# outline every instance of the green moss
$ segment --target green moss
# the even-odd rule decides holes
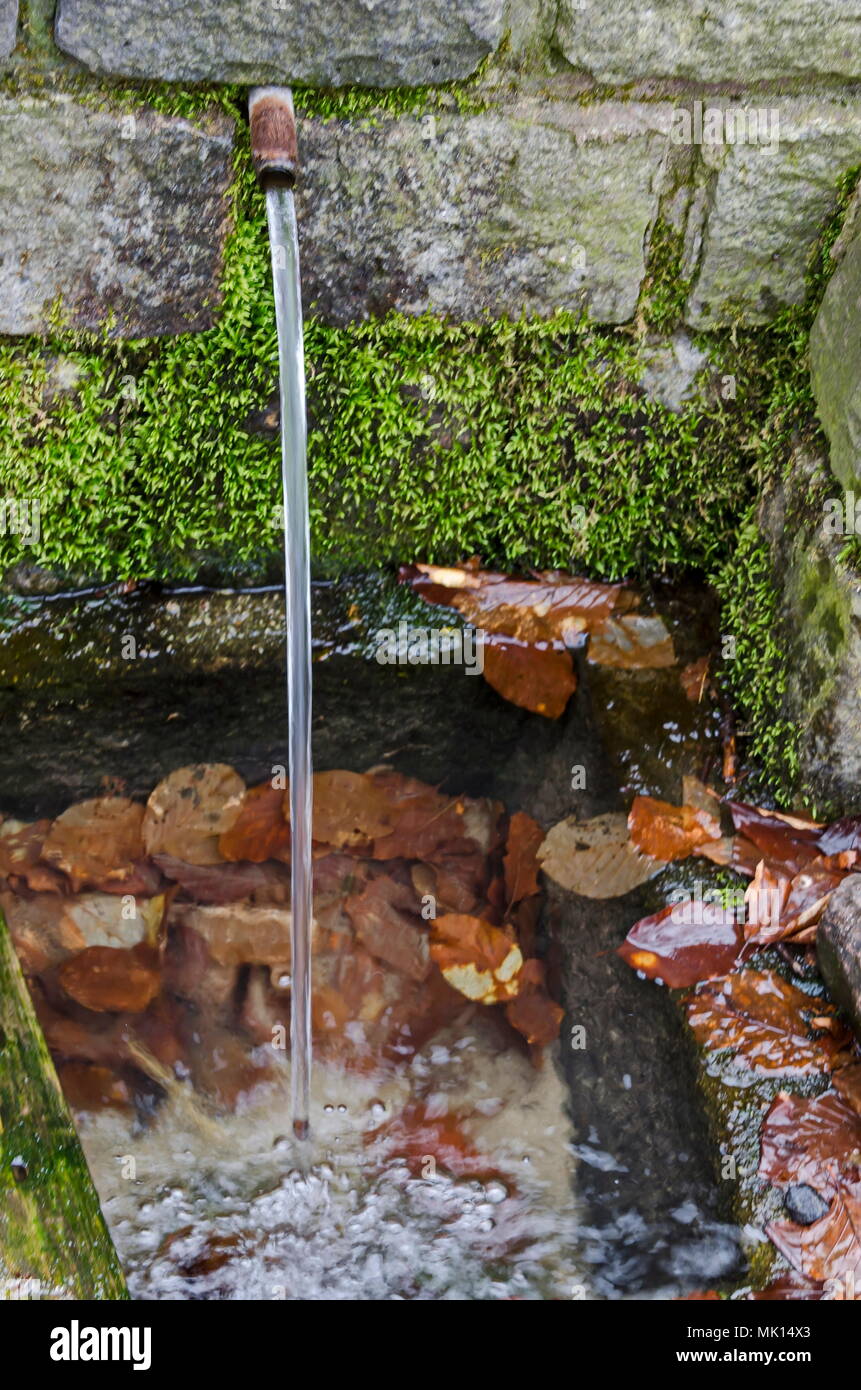
[[[682,276],[684,237],[682,232],[659,217],[656,221],[650,234],[646,273],[640,295],[640,313],[648,326],[659,332],[671,333],[681,322],[691,287],[691,281]]]

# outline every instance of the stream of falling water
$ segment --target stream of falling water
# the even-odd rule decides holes
[[[283,185],[271,185],[265,194],[271,250],[279,352],[287,637],[287,693],[289,717],[289,786],[291,830],[291,949],[292,959],[291,1058],[293,1129],[298,1138],[307,1138],[311,1063],[311,953],[312,891],[311,816],[312,812],[310,550],[306,456],[305,376],[297,226],[293,190]]]

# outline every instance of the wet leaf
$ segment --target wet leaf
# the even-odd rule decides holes
[[[821,833],[818,843],[819,853],[824,856],[831,856],[847,851],[861,851],[861,816],[848,816],[829,825]]]
[[[486,1004],[496,1003],[514,998],[518,992],[518,977],[524,961],[520,949],[504,932],[482,919],[460,914],[449,914],[436,919],[432,926],[431,955],[449,984],[468,999]]]
[[[478,853],[484,856],[491,854],[500,844],[500,824],[503,812],[501,803],[482,798],[456,797],[441,793],[418,780],[394,772],[373,773],[373,781],[392,811],[389,832],[376,838],[370,853],[374,859],[385,861],[397,858],[419,860],[435,864]]]
[[[124,797],[102,797],[72,805],[53,822],[42,849],[42,858],[49,864],[67,874],[75,889],[98,880],[116,880],[121,885],[133,875],[136,863],[144,857],[143,830],[144,806]]]
[[[861,1063],[856,1063],[841,1068],[833,1074],[833,1085],[840,1095],[857,1115],[861,1116]]]
[[[127,902],[124,898],[98,893],[86,893],[64,902],[64,922],[81,936],[88,947],[121,947],[130,948],[142,942],[155,943],[163,920],[167,900],[164,895]]]
[[[462,1121],[454,1113],[434,1114],[427,1103],[412,1102],[386,1125],[368,1136],[366,1142],[375,1146],[381,1160],[390,1163],[393,1158],[402,1158],[407,1162],[414,1177],[433,1177],[438,1168],[457,1178],[489,1179],[499,1176],[490,1161],[479,1153],[462,1129]]]
[[[70,1061],[59,1064],[58,1075],[68,1104],[75,1110],[81,1112],[98,1112],[106,1108],[127,1109],[131,1104],[131,1095],[127,1083],[110,1068],[81,1062]]]
[[[419,917],[405,910],[410,903],[414,909],[418,906],[412,891],[405,895],[404,887],[383,874],[368,884],[361,895],[348,898],[345,907],[357,936],[372,954],[409,978],[420,981],[427,977],[431,969],[429,940]]]
[[[632,614],[621,617],[609,617],[592,627],[587,653],[588,662],[606,667],[627,670],[664,668],[675,664],[676,657],[671,637],[661,617]]]
[[[524,643],[500,637],[490,637],[484,648],[484,678],[498,694],[511,703],[550,719],[558,719],[564,712],[571,696],[578,686],[571,655],[566,649]]]
[[[219,839],[219,853],[224,860],[258,863],[273,859],[290,863],[290,827],[284,811],[285,792],[281,789],[273,787],[269,781],[248,789],[245,795],[238,816],[232,825]]]
[[[861,1281],[861,1182],[841,1186],[832,1201],[828,1211],[821,1219],[808,1226],[801,1226],[789,1221],[768,1223],[765,1229],[772,1242],[794,1268],[809,1279],[821,1282],[842,1281],[855,1289]]]
[[[819,855],[818,838],[821,827],[815,821],[762,810],[744,803],[731,801],[726,803],[731,814],[735,830],[759,849],[760,857],[781,865],[784,871],[794,875]]]
[[[664,867],[661,861],[641,854],[629,839],[627,817],[622,814],[608,813],[584,822],[571,818],[559,823],[551,829],[540,848],[538,856],[546,873],[563,887],[583,896],[602,899],[624,895],[652,877]]]
[[[837,1049],[832,1038],[811,1038],[809,1020],[823,1012],[822,1001],[811,997],[784,981],[776,972],[748,969],[702,985],[686,1004],[688,1020],[698,1042],[712,1050],[731,1049],[734,1053],[734,1065],[759,1073],[779,1073],[789,1075],[809,1075],[828,1070]]]
[[[746,1295],[749,1301],[820,1301],[824,1295],[824,1285],[820,1283],[812,1283],[793,1271],[781,1276],[765,1288]]]
[[[861,1178],[861,1120],[849,1104],[832,1090],[812,1099],[794,1094],[780,1093],[770,1107],[762,1128],[759,1176],[778,1187],[805,1183],[830,1199],[843,1181],[854,1182]]]
[[[524,1036],[530,1045],[540,1047],[548,1045],[558,1037],[564,1011],[550,996],[547,991],[544,964],[534,958],[525,961],[520,976],[520,990],[517,997],[506,1005],[506,1016],[511,1025]]]
[[[531,816],[519,811],[511,815],[504,863],[506,903],[510,906],[539,891],[538,874],[540,867],[538,852],[545,838],[543,829]]]
[[[680,682],[687,698],[693,703],[701,703],[706,689],[711,659],[710,655],[706,655],[684,667],[680,673]]]
[[[67,994],[84,1007],[96,1012],[139,1013],[144,1011],[160,991],[161,983],[157,952],[151,946],[139,945],[130,950],[100,946],[89,947],[63,963],[58,969],[58,980]]]
[[[271,863],[230,862],[213,865],[191,865],[167,855],[155,855],[155,862],[166,878],[179,885],[184,895],[200,903],[225,904],[255,897],[278,898],[285,903],[289,902],[289,870],[281,864]]]
[[[339,770],[314,774],[313,782],[313,840],[339,849],[354,847],[369,848],[373,841],[392,832],[396,824],[395,804],[384,786],[372,776]]]
[[[687,987],[704,980],[725,974],[735,964],[743,943],[743,929],[736,919],[735,910],[698,899],[685,902],[671,903],[656,913],[641,920],[632,927],[618,952],[625,962],[651,979],[659,979],[672,988]]]
[[[156,786],[147,803],[143,828],[144,844],[148,855],[166,854],[191,864],[208,865],[220,863],[219,838],[230,830],[239,816],[245,795],[245,784],[233,769],[223,764],[199,764],[177,769]]]
[[[291,914],[286,908],[243,904],[225,905],[188,905],[174,904],[169,921],[191,928],[203,938],[213,958],[221,965],[232,966],[248,963],[289,965],[291,958],[290,934]]]
[[[51,821],[44,820],[29,824],[9,819],[0,824],[0,876],[22,880],[33,892],[52,892],[57,893],[68,891],[69,884],[61,872],[41,862],[41,855],[44,841],[51,827]]]
[[[720,823],[714,815],[688,805],[679,806],[648,796],[635,796],[628,818],[628,825],[631,841],[641,853],[665,861],[687,858],[699,845],[720,838]]]
[[[430,603],[454,608],[469,622],[483,630],[527,642],[570,642],[603,618],[634,605],[636,597],[620,585],[608,585],[550,571],[533,579],[519,579],[499,573],[467,567],[444,568],[420,564],[400,568],[399,577]]]
[[[0,905],[16,950],[26,975],[37,975],[57,964],[73,952],[83,949],[87,944],[79,928],[66,915],[66,900],[55,894],[43,894],[22,898],[11,892],[0,892]]]

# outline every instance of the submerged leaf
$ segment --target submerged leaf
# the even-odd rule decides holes
[[[628,826],[632,842],[640,852],[664,861],[686,858],[700,845],[720,838],[720,825],[717,818],[689,805],[678,806],[649,796],[638,796],[634,798],[628,818]]]
[[[640,853],[629,839],[627,820],[624,814],[608,813],[583,822],[570,818],[560,822],[550,830],[538,852],[544,871],[563,887],[583,896],[602,899],[624,895],[652,877],[664,867],[662,862]]]
[[[522,954],[518,946],[501,930],[481,919],[463,914],[451,914],[435,919],[432,930],[431,956],[450,985],[471,1000],[489,1005],[514,998],[518,992],[518,977],[523,964]]]
[[[113,879],[122,882],[133,875],[135,864],[144,857],[143,833],[144,806],[127,798],[117,797],[102,797],[72,805],[55,820],[44,841],[42,856],[47,863],[65,872],[75,888],[94,881]]]
[[[676,657],[671,637],[661,617],[632,614],[621,617],[608,617],[592,628],[586,657],[591,663],[622,670],[657,669],[675,665]]]
[[[144,843],[148,855],[167,854],[191,864],[206,865],[220,862],[219,840],[234,824],[239,816],[245,795],[245,785],[238,773],[225,764],[200,764],[177,769],[156,786],[147,803],[143,828]]]
[[[778,1187],[804,1183],[830,1198],[837,1190],[842,1181],[856,1182],[861,1176],[861,1119],[840,1095],[830,1091],[814,1098],[780,1092],[771,1106],[763,1124],[759,1176]]]
[[[527,644],[512,639],[493,637],[484,645],[484,678],[498,694],[511,703],[550,719],[558,719],[564,712],[570,698],[578,686],[571,655],[566,649],[543,645]]]
[[[64,962],[58,969],[58,979],[66,993],[85,1008],[98,1012],[118,1012],[139,1013],[144,1011],[160,991],[161,979],[156,949],[146,945],[138,945],[129,950],[93,945]]]
[[[284,811],[284,791],[267,782],[247,790],[238,815],[231,827],[219,837],[219,852],[225,860],[259,863],[272,859],[290,862],[290,827]]]
[[[543,828],[528,814],[518,811],[511,816],[504,862],[506,900],[509,907],[540,890],[537,875],[539,871],[538,851],[545,838]]]

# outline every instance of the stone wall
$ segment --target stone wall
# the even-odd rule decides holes
[[[117,85],[127,78],[162,83],[290,81],[313,87],[432,85],[424,98],[388,98],[376,116],[302,117],[300,135],[304,175],[300,196],[306,303],[337,323],[397,308],[466,318],[585,310],[600,324],[632,320],[659,233],[672,228],[679,256],[670,270],[682,294],[684,321],[699,329],[768,322],[781,307],[803,299],[807,261],[842,174],[861,162],[861,22],[847,0],[792,0],[778,12],[760,0],[692,6],[683,0],[626,0],[612,8],[579,0],[249,0],[58,0],[31,0],[21,6],[17,49],[4,59],[10,93],[0,109],[0,333],[46,332],[60,305],[68,322],[128,336],[203,329],[218,306],[222,242],[230,216],[227,170],[231,142],[248,138],[219,115],[192,121],[160,115]],[[0,55],[10,54],[17,4],[0,0]],[[439,86],[468,79],[462,94]]]

